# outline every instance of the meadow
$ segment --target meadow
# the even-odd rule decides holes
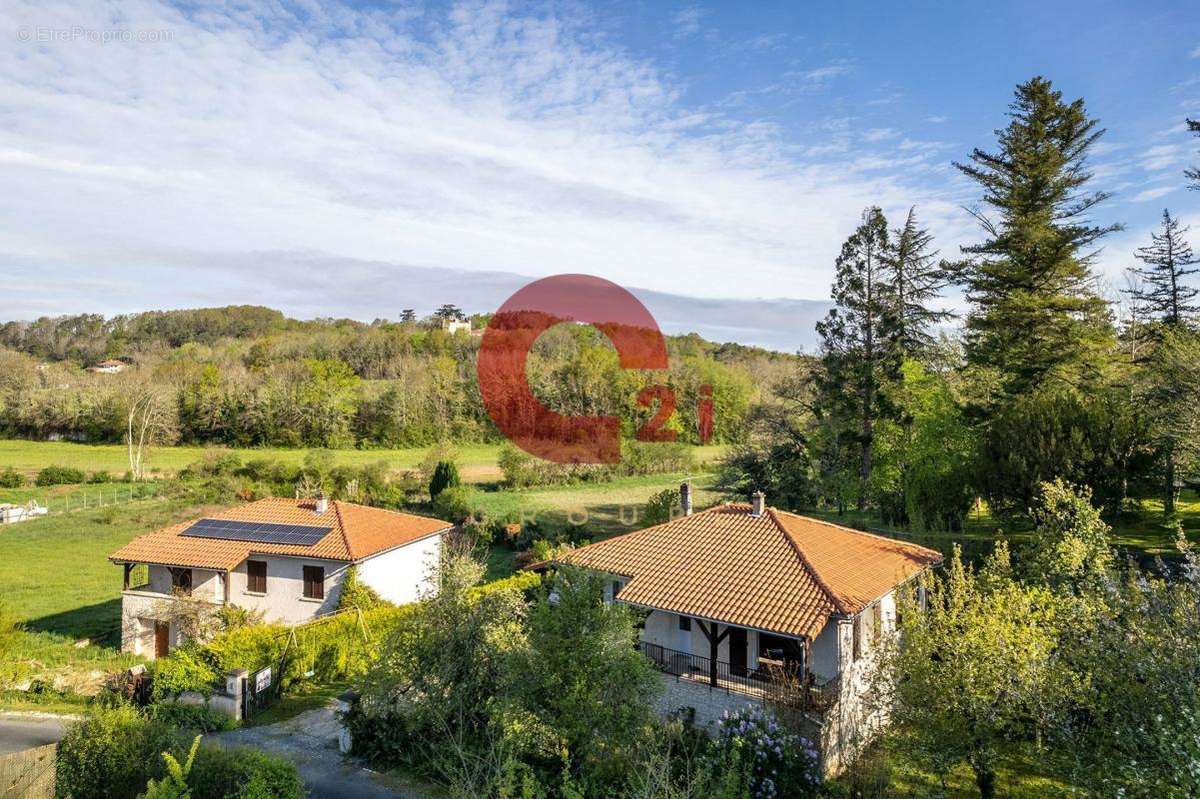
[[[11,467],[32,477],[39,470],[49,465],[69,466],[90,472],[107,471],[118,477],[128,470],[128,454],[125,446],[116,444],[89,444],[0,439],[0,468]],[[292,465],[302,464],[309,450],[288,448],[241,448],[177,446],[154,448],[148,455],[149,474],[170,476],[214,451],[231,453],[246,461],[256,459],[271,459]],[[429,453],[429,447],[397,449],[331,449],[335,465],[361,466],[382,461],[397,469],[415,469]],[[497,464],[500,444],[456,444],[455,448],[461,477],[467,482],[482,483],[498,481],[503,476]],[[693,450],[698,465],[719,459],[726,449],[723,445],[695,446]]]

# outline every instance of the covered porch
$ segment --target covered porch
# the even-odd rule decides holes
[[[680,679],[733,693],[785,702],[811,709],[826,707],[837,697],[837,674],[826,675],[814,670],[813,646],[825,647],[826,641],[811,642],[802,638],[687,616],[658,609],[651,609],[642,631],[639,649],[664,673]],[[826,659],[817,657],[817,664]]]

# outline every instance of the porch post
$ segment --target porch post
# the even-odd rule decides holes
[[[710,644],[710,662],[709,671],[710,685],[714,687],[718,687],[718,667],[717,669],[719,643],[728,635],[729,629],[727,625],[724,631],[718,636],[716,632],[717,625],[714,621],[710,628],[704,621],[697,620],[701,630]]]

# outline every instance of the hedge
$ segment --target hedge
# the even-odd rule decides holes
[[[58,746],[56,761],[56,796],[80,799],[134,799],[142,794],[150,779],[161,780],[166,772],[163,752],[171,752],[180,757],[188,750],[189,740],[158,714],[146,716],[129,705],[113,708],[93,707],[83,719],[72,724]],[[281,757],[247,749],[221,749],[205,745],[200,748],[187,781],[192,799],[302,799],[305,790],[294,765]]]
[[[284,672],[276,677],[285,691],[296,683],[308,680],[318,683],[346,682],[361,677],[378,657],[380,644],[389,640],[416,611],[419,603],[400,606],[384,605],[365,611],[348,610],[293,627],[276,624],[243,626],[221,634],[206,644],[188,643],[153,664],[153,694],[155,701],[164,701],[188,690],[208,695],[223,684],[225,673],[235,669],[256,670],[269,664],[276,669],[286,650],[288,657]],[[475,588],[476,596],[512,588],[528,593],[540,585],[540,576],[533,573],[520,573],[511,577],[485,584]]]

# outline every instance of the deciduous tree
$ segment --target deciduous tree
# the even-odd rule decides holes
[[[1050,589],[1026,586],[1011,578],[1006,545],[1000,544],[979,573],[963,565],[957,545],[945,574],[927,581],[928,602],[924,610],[909,601],[903,609],[900,641],[886,648],[880,664],[881,695],[894,703],[893,720],[901,729],[900,744],[919,762],[943,776],[964,762],[972,769],[982,799],[995,797],[1000,759],[1009,742],[1027,738],[1051,726],[1064,702],[1076,694],[1078,687],[1071,673],[1058,667],[1054,655],[1059,642],[1060,604]]]

